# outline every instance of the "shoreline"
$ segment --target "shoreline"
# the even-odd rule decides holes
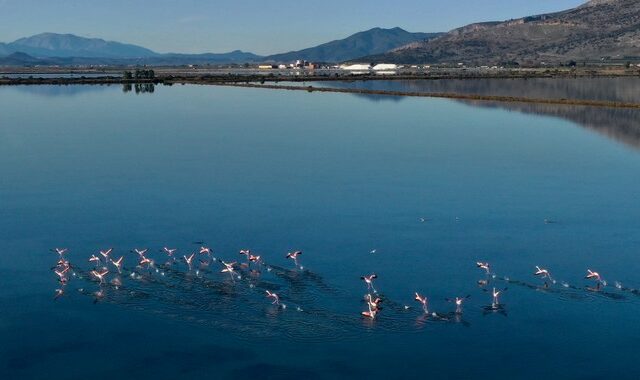
[[[126,79],[122,76],[122,72],[132,70],[128,68],[110,68],[102,70],[63,70],[59,68],[41,68],[37,70],[12,69],[0,70],[0,85],[79,84],[128,84],[143,83],[166,84],[189,84],[267,82],[376,81],[459,79],[522,79],[545,78],[591,78],[640,77],[640,69],[636,68],[627,69],[607,67],[603,68],[586,67],[572,68],[565,67],[544,69],[506,69],[490,70],[474,68],[452,69],[437,68],[426,71],[399,71],[394,74],[385,74],[372,72],[359,74],[342,71],[292,71],[270,70],[258,71],[251,69],[198,69],[155,67],[148,67],[155,71],[155,78],[134,78]],[[9,77],[16,74],[23,77]],[[48,77],[40,77],[36,75],[45,75]]]
[[[276,84],[282,82],[352,82],[418,80],[425,81],[436,80],[513,79],[525,80],[536,78],[594,78],[637,77],[636,73],[625,75],[613,75],[608,71],[604,71],[595,76],[591,71],[565,72],[561,75],[551,75],[546,72],[510,71],[496,75],[475,75],[468,73],[464,75],[452,75],[448,72],[428,75],[377,75],[337,76],[317,75],[295,76],[290,77],[240,74],[222,75],[183,75],[177,76],[163,74],[154,78],[126,79],[120,76],[80,77],[9,78],[0,76],[0,86],[77,85],[124,85],[147,84],[172,86],[188,84],[199,85],[209,85],[295,91],[360,94],[366,95],[439,98],[508,103],[525,103],[612,108],[640,109],[640,102],[625,102],[601,100],[558,98],[539,98],[512,96],[471,94],[448,92],[421,92],[322,87],[298,85],[299,86]]]

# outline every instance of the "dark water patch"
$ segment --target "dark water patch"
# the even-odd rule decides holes
[[[90,340],[65,340],[55,344],[45,343],[35,343],[26,346],[22,344],[18,344],[12,347],[5,358],[6,362],[6,367],[10,370],[25,371],[37,366],[42,366],[44,363],[56,361],[56,357],[60,355],[78,353],[84,352],[90,350],[96,350],[98,346],[97,342]]]
[[[310,369],[293,366],[279,365],[261,362],[249,365],[239,369],[234,370],[231,375],[232,378],[237,379],[256,378],[272,380],[307,379],[319,379],[324,378],[318,374],[321,372]]]

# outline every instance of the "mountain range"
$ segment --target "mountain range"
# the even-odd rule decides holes
[[[286,62],[298,59],[302,59],[310,61],[331,62],[341,62],[369,55],[380,54],[401,46],[414,42],[421,41],[425,41],[438,36],[443,33],[412,33],[397,27],[390,29],[375,28],[354,34],[342,40],[336,40],[313,47],[301,50],[278,54],[265,57],[266,61]]]
[[[286,62],[301,59],[317,62],[355,62],[376,63],[381,62],[410,64],[417,63],[433,63],[478,65],[515,64],[528,65],[565,63],[571,61],[604,61],[611,60],[640,61],[640,0],[593,0],[569,10],[502,21],[475,23],[443,33],[411,33],[399,28],[384,29],[376,28],[354,34],[344,39],[329,42],[309,48],[285,53],[263,56],[240,51],[218,54],[209,53],[197,54],[158,53],[140,46],[64,34],[44,33],[0,45],[0,65],[136,64],[167,65],[219,63]]]
[[[85,38],[70,34],[44,33],[20,39],[10,43],[0,43],[0,64],[4,65],[91,64],[144,64],[167,65],[218,63],[269,62],[288,62],[299,59],[321,62],[338,62],[366,55],[379,54],[408,43],[427,39],[439,34],[436,33],[411,33],[399,28],[384,29],[374,28],[353,35],[341,40],[332,41],[318,46],[302,50],[268,56],[261,56],[237,50],[232,52],[219,54],[211,53],[196,54],[158,53],[140,46],[104,40],[97,38]]]
[[[27,54],[31,56],[40,58],[47,57],[53,57],[66,58],[71,57],[98,58],[134,58],[151,57],[158,54],[145,48],[139,46],[109,41],[97,38],[86,38],[68,34],[42,33],[29,37],[21,38],[8,44],[0,45],[0,54],[4,49],[5,55],[8,53],[19,52]]]
[[[382,54],[362,58],[364,62],[437,63],[499,64],[509,62],[517,62],[521,64],[558,63],[572,60],[579,61],[588,60],[640,58],[640,0],[592,0],[578,7],[564,11],[526,17],[499,22],[486,22],[467,25],[430,40],[411,43]]]

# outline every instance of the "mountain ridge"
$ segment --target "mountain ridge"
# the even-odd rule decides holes
[[[595,60],[611,58],[640,57],[640,2],[636,0],[592,0],[577,7],[557,12],[530,16],[503,21],[485,22],[471,24],[457,28],[445,34],[425,42],[409,44],[382,54],[364,57],[363,60],[374,62],[425,63],[452,63],[461,62],[475,64],[500,64],[508,62],[515,62],[527,64],[558,63],[574,60]]]
[[[62,58],[71,57],[100,58],[136,58],[157,56],[158,53],[146,48],[140,46],[112,41],[108,41],[98,38],[89,38],[77,36],[72,34],[42,33],[18,39],[10,43],[5,44],[5,47],[15,52],[22,52],[38,58],[51,57],[57,57]]]
[[[419,32],[415,33],[409,32],[401,28],[397,27],[386,29],[378,27],[355,33],[345,38],[334,40],[308,48],[294,51],[266,56],[264,60],[278,62],[289,61],[300,59],[311,61],[326,62],[341,62],[367,55],[377,54],[388,51],[411,42],[426,40],[440,35],[440,33],[425,33]]]
[[[289,62],[299,59],[317,62],[339,62],[365,55],[377,54],[406,44],[410,42],[421,41],[436,37],[440,33],[412,33],[398,27],[387,29],[378,27],[355,33],[343,39],[335,40],[302,50],[264,56],[238,50],[226,53],[199,53],[195,54],[173,53],[159,53],[141,46],[112,41],[108,41],[98,38],[88,38],[70,34],[42,33],[27,37],[8,43],[0,43],[0,58],[18,52],[24,53],[40,62],[50,62],[54,64],[106,63],[111,64],[145,64],[176,65],[187,64],[269,62]],[[25,59],[25,62],[31,64],[34,59]],[[17,62],[17,57],[13,57],[8,61]]]

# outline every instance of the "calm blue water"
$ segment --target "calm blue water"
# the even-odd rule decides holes
[[[86,78],[113,77],[122,77],[123,73],[113,72],[103,73],[0,73],[0,77],[13,78],[79,78],[83,77]]]
[[[199,86],[156,87],[154,94],[123,93],[120,87],[0,87],[0,278],[0,379],[39,379],[54,372],[59,379],[96,378],[322,378],[531,378],[639,378],[640,296],[625,288],[640,288],[638,252],[640,248],[640,151],[566,119],[478,107],[449,100],[407,98],[388,103],[351,95]],[[248,247],[266,261],[259,276],[242,269],[234,280],[216,262],[195,272],[179,261],[165,268],[161,246],[177,247],[180,256],[196,250],[198,240],[213,248],[215,257],[229,262],[243,259],[237,251]],[[124,256],[125,268],[119,289],[90,280],[88,256],[114,246],[114,257]],[[361,319],[366,288],[359,276],[377,272],[376,287],[385,301],[376,321]],[[63,296],[54,301],[54,290],[61,287],[51,269],[58,257],[48,249],[67,246],[74,271]],[[484,310],[492,298],[476,283],[483,278],[504,291],[500,312]],[[598,292],[585,290],[587,267],[601,272],[608,285]],[[159,271],[138,268],[133,248],[148,247]],[[535,264],[548,268],[558,283],[544,290],[542,280],[532,275]],[[430,297],[430,309],[443,317],[425,317],[412,295],[417,291]],[[445,298],[470,295],[461,317],[452,316],[453,307]],[[283,256],[293,249],[303,250],[301,271]],[[477,260],[489,261],[498,278],[488,278],[474,265]],[[287,309],[272,306],[263,291],[277,291]],[[116,278],[113,265],[108,280]],[[93,296],[102,287],[103,297]]]

